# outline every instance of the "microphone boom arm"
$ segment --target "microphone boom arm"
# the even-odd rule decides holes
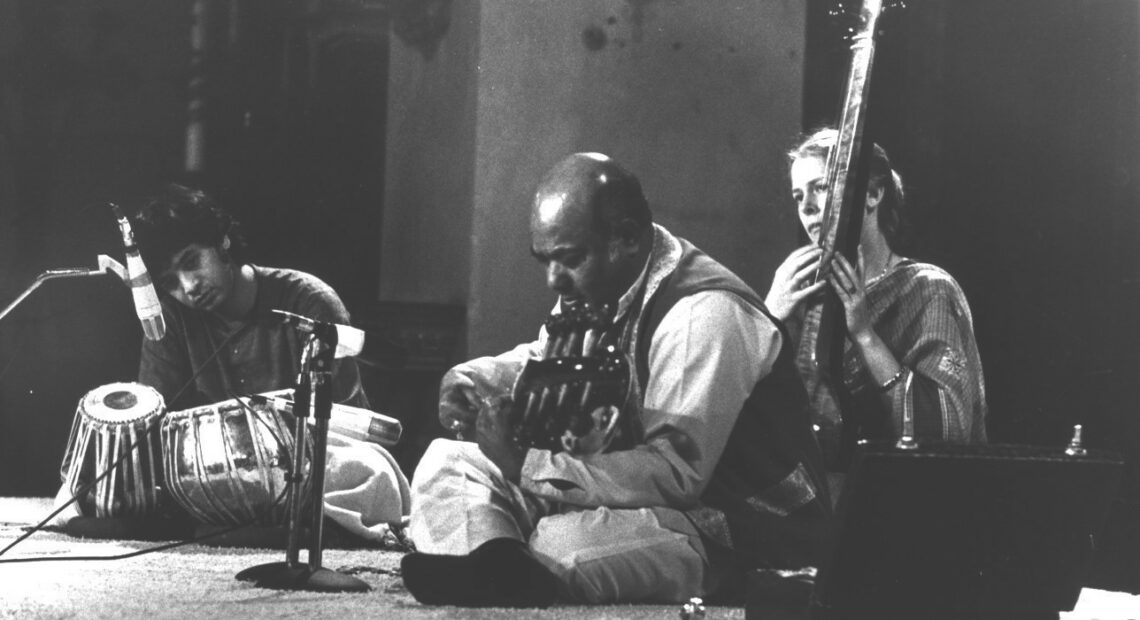
[[[0,312],[0,321],[6,316],[38,287],[48,280],[65,278],[95,276],[111,273],[118,276],[125,285],[129,282],[125,267],[116,260],[101,253],[98,257],[98,265],[95,269],[75,268],[53,269],[45,271],[38,275],[31,285],[12,302]]]
[[[130,282],[130,278],[123,264],[107,255],[101,254],[98,257],[98,272],[114,273],[124,284],[129,286]],[[89,275],[97,275],[94,272]]]

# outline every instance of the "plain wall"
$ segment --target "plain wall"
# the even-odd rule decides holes
[[[379,293],[380,299],[394,301],[465,304],[469,287],[470,235],[474,180],[475,121],[477,106],[479,2],[456,2],[451,4],[450,25],[433,54],[393,38],[390,53],[384,211],[382,226]]]
[[[380,288],[382,300],[450,303],[459,300],[466,304],[469,355],[495,353],[532,336],[556,297],[544,288],[541,272],[529,254],[528,210],[535,186],[547,168],[574,151],[597,151],[613,156],[640,176],[658,221],[711,253],[758,288],[767,286],[772,270],[795,244],[797,224],[786,187],[783,151],[800,129],[804,8],[801,2],[626,2],[599,0],[569,2],[490,0],[474,3],[454,3],[451,27],[434,58],[394,43],[390,80],[388,175]],[[474,135],[461,128],[463,119],[473,119]]]

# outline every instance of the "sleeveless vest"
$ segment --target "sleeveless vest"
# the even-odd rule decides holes
[[[648,375],[648,354],[653,335],[665,315],[679,299],[702,291],[719,290],[731,292],[761,311],[781,330],[782,346],[771,372],[760,378],[743,405],[722,456],[701,499],[702,507],[690,512],[690,518],[703,535],[711,557],[722,563],[726,560],[736,569],[765,567],[792,568],[817,564],[832,510],[820,450],[812,430],[807,395],[794,365],[794,348],[784,326],[770,315],[759,296],[738,277],[684,239],[678,239],[683,251],[677,267],[644,302],[634,357],[639,383],[644,386]]]

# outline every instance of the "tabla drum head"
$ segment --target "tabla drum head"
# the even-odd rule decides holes
[[[161,412],[164,408],[163,397],[153,387],[131,382],[120,382],[103,385],[90,391],[83,399],[81,408],[84,415],[94,421],[109,424],[120,424],[133,422]]]
[[[141,517],[165,514],[166,494],[160,485],[163,475],[159,424],[165,412],[163,398],[155,389],[138,383],[112,383],[91,390],[79,402],[61,467],[61,476],[66,488],[76,499],[81,514],[86,517]]]

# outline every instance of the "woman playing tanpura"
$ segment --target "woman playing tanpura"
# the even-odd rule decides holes
[[[852,439],[896,439],[902,434],[902,413],[908,398],[914,409],[914,437],[960,443],[985,442],[986,400],[982,367],[973,331],[971,313],[964,294],[957,282],[942,268],[905,257],[898,252],[907,230],[902,180],[883,149],[875,144],[871,158],[856,266],[836,252],[827,278],[812,283],[823,250],[818,245],[828,191],[826,164],[829,150],[835,143],[837,131],[828,128],[812,134],[789,153],[791,187],[800,220],[812,243],[792,252],[776,271],[766,299],[767,308],[799,337],[806,300],[830,285],[842,303],[848,333],[843,355],[842,388],[848,393],[843,418],[859,427],[845,434]],[[850,446],[838,446],[842,432],[838,413],[816,410],[820,440],[835,469],[843,469],[842,456]],[[803,377],[810,388],[815,377]]]

